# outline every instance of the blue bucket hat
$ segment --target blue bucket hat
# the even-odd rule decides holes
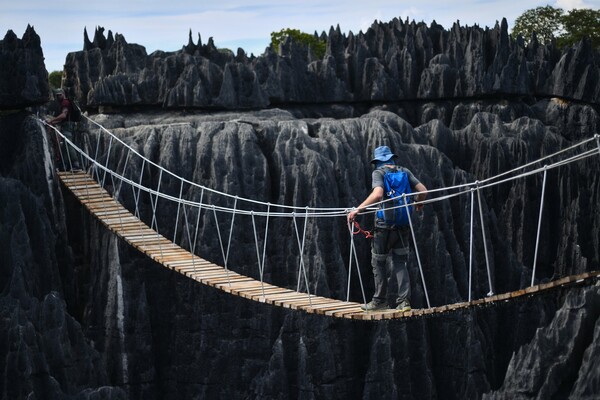
[[[379,146],[381,147],[377,147],[374,151],[374,157],[371,161],[371,163],[381,162],[385,162],[396,156],[395,154],[391,152],[390,148],[387,146]]]

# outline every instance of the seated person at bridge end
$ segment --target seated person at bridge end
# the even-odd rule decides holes
[[[396,309],[402,312],[411,310],[410,301],[410,280],[407,267],[410,243],[409,238],[410,226],[391,226],[376,213],[374,234],[372,244],[372,265],[374,277],[375,292],[371,301],[365,305],[361,306],[365,311],[374,311],[388,309],[387,294],[388,280],[397,279]],[[384,199],[384,175],[390,171],[402,171],[406,173],[412,192],[418,192],[416,198],[417,202],[425,200],[427,188],[413,175],[411,171],[401,166],[397,166],[394,159],[398,156],[394,155],[388,146],[379,146],[374,151],[374,157],[371,162],[375,168],[372,174],[372,192],[358,207],[349,212],[347,216],[348,223],[352,223],[357,215],[367,207]],[[423,208],[423,204],[418,204],[414,207],[418,212]],[[388,257],[391,258],[391,268],[388,272],[387,265]]]

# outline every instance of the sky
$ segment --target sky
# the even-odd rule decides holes
[[[388,22],[396,18],[429,24],[434,20],[448,30],[458,20],[461,26],[491,27],[506,17],[510,30],[516,18],[527,10],[548,4],[566,11],[575,8],[600,9],[600,0],[465,0],[423,0],[415,1],[393,0],[309,0],[297,1],[275,0],[256,0],[250,3],[239,0],[167,0],[104,0],[100,2],[63,0],[59,2],[34,0],[18,1],[0,0],[0,39],[10,29],[21,39],[29,23],[40,37],[47,71],[62,70],[67,53],[83,50],[83,33],[85,28],[92,41],[96,27],[103,27],[105,36],[111,31],[123,35],[126,41],[144,46],[148,54],[156,50],[171,51],[179,50],[187,44],[190,31],[195,44],[200,36],[204,45],[211,36],[217,48],[229,48],[235,53],[241,47],[248,54],[261,55],[270,42],[270,34],[286,28],[298,29],[307,33],[322,33],[338,26],[343,33],[366,31],[375,21]]]

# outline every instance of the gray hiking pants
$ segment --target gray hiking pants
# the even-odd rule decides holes
[[[382,302],[387,301],[387,288],[392,279],[395,279],[397,284],[396,301],[398,303],[410,297],[410,280],[407,268],[407,262],[409,251],[409,234],[410,230],[408,228],[394,229],[376,228],[375,231],[372,246],[372,265],[374,277],[375,289],[373,299]],[[389,257],[390,263],[387,262]]]

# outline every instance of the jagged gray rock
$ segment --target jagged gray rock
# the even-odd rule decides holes
[[[78,399],[99,398],[125,398],[125,392],[119,388],[98,388],[109,383],[104,367],[100,367],[99,355],[84,336],[84,330],[67,309],[65,298],[73,302],[73,263],[59,254],[69,248],[64,245],[64,238],[57,238],[46,213],[52,209],[44,209],[42,202],[32,194],[22,181],[0,177],[0,220],[3,255],[0,265],[2,280],[0,303],[2,341],[3,345],[0,351],[3,395],[7,398],[63,398],[68,395]],[[66,261],[67,265],[62,266],[58,263]]]
[[[0,110],[5,109],[17,110],[31,105],[41,105],[47,102],[49,98],[49,90],[48,75],[44,63],[44,58],[40,44],[40,38],[29,24],[23,36],[20,40],[13,31],[9,30],[0,42]]]
[[[244,300],[196,283],[162,267],[133,250],[87,214],[73,197],[61,191],[53,171],[45,129],[25,110],[0,116],[0,336],[1,375],[0,391],[12,397],[131,398],[379,398],[397,395],[409,398],[503,398],[520,394],[598,396],[598,287],[569,288],[491,308],[470,309],[431,319],[366,323],[336,320]],[[448,33],[438,26],[395,22],[375,25],[364,34],[344,37],[337,28],[329,30],[327,55],[322,64],[288,41],[282,45],[284,58],[268,50],[263,58],[220,52],[210,39],[207,45],[189,43],[181,52],[146,54],[143,48],[98,30],[93,42],[85,38],[85,53],[95,79],[83,79],[79,95],[112,98],[104,105],[154,105],[179,107],[181,102],[242,108],[258,102],[291,102],[316,93],[333,101],[358,94],[372,101],[401,89],[404,97],[433,96],[432,101],[294,107],[247,112],[186,113],[178,111],[100,114],[92,117],[149,158],[192,181],[233,194],[276,203],[323,206],[354,206],[370,191],[370,156],[375,145],[389,144],[430,189],[484,178],[541,157],[596,133],[600,120],[594,105],[555,99],[505,98],[504,93],[522,90],[523,62],[507,48],[523,46],[504,35],[505,25],[489,30],[455,27]],[[537,274],[538,281],[593,269],[599,265],[600,187],[596,157],[550,172]],[[530,178],[483,192],[483,208],[495,291],[500,292],[529,285],[541,180]],[[415,220],[428,290],[434,305],[463,300],[468,296],[468,240],[469,200],[463,197],[429,206]],[[310,221],[311,243],[305,250],[312,288],[319,294],[345,298],[349,240],[344,221]],[[298,250],[290,223],[272,225],[265,281],[296,287]],[[528,71],[537,70],[534,92],[548,83],[551,71],[562,71],[573,80],[579,64],[570,58],[557,67],[562,56],[550,47],[528,46]],[[258,270],[247,249],[255,248],[251,220],[237,220],[229,262],[231,269],[255,276]],[[197,253],[222,264],[220,247],[209,212],[201,216]],[[489,291],[481,238],[476,238],[473,294],[479,298]],[[176,208],[161,201],[157,222],[162,234],[171,235]],[[141,165],[131,162],[125,169],[126,152],[114,153],[108,158],[116,170],[138,177]],[[371,293],[368,241],[357,241],[367,296]],[[424,306],[424,293],[413,254],[410,269],[415,307]],[[293,76],[308,63],[319,78]],[[178,196],[179,186],[165,178],[161,188]],[[401,67],[382,67],[379,54],[396,54],[388,63]],[[67,76],[77,76],[78,61],[67,61]],[[143,183],[157,185],[158,173],[148,170]],[[361,301],[360,289],[354,279],[350,298]],[[460,73],[466,66],[486,65],[485,70],[474,69],[474,75]],[[151,203],[144,198],[139,212],[147,219]],[[482,94],[498,96],[466,101],[454,98]],[[589,93],[564,82],[567,90],[586,97]],[[123,190],[119,200],[131,205],[131,191]],[[402,35],[381,39],[394,26]],[[188,197],[198,200],[201,193],[191,190]],[[203,84],[187,82],[203,76]],[[531,380],[521,372],[526,364]],[[433,99],[454,93],[440,102]]]
[[[572,291],[549,325],[538,330],[531,342],[521,347],[509,363],[503,386],[496,392],[484,395],[483,399],[522,399],[531,398],[531,394],[535,393],[537,398],[593,398],[599,391],[597,366],[598,362],[591,357],[598,349],[598,332],[600,312],[600,288],[596,286]]]
[[[505,18],[493,28],[462,27],[456,22],[449,31],[434,22],[430,25],[395,19],[388,23],[375,23],[364,33],[343,35],[338,27],[321,36],[327,43],[327,51],[322,59],[316,59],[310,49],[289,39],[275,49],[268,47],[260,57],[249,57],[240,49],[236,55],[227,50],[217,50],[211,38],[207,44],[189,42],[179,51],[147,54],[142,46],[127,43],[122,35],[104,37],[104,28],[96,29],[94,43],[90,42],[85,31],[84,50],[68,54],[66,62],[66,85],[72,87],[81,103],[91,107],[152,105],[167,108],[205,108],[230,109],[261,108],[286,104],[325,104],[335,102],[395,102],[407,100],[436,100],[496,97],[558,97],[598,104],[600,100],[600,56],[586,39],[572,47],[559,50],[552,44],[540,45],[534,37],[526,46],[522,38],[510,38]]]

